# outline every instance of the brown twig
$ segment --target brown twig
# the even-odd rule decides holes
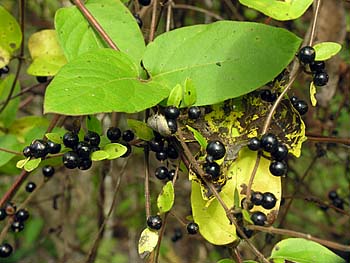
[[[308,140],[312,141],[328,143],[337,143],[346,145],[350,145],[350,138],[340,138],[324,136],[310,133],[306,133]]]
[[[0,147],[0,151],[4,152],[9,153],[20,156],[23,156],[23,153],[21,152],[19,152],[12,150]]]
[[[182,4],[174,4],[173,7],[175,9],[186,9],[202,13],[214,18],[217,20],[224,20],[224,18],[219,15],[205,9],[198,7],[190,5]]]
[[[145,206],[146,218],[148,218],[149,217],[151,213],[150,208],[150,198],[149,179],[149,150],[148,146],[145,146],[144,149],[144,153],[145,171],[145,180],[144,184],[145,190]]]
[[[152,0],[152,12],[151,25],[150,29],[149,42],[151,42],[153,41],[155,37],[156,25],[156,19],[157,7],[158,1],[156,0]]]

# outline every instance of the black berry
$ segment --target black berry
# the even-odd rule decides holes
[[[30,146],[30,151],[33,157],[36,158],[40,158],[45,157],[48,153],[48,147],[46,142],[42,140],[37,139],[32,142]]]
[[[220,174],[220,166],[215,162],[211,162],[213,163],[206,163],[204,166],[204,167],[206,174],[210,175],[213,180],[214,178],[214,180],[218,178]]]
[[[100,135],[97,133],[93,131],[89,131],[85,134],[84,139],[84,141],[88,142],[91,146],[99,146],[100,140]]]
[[[279,143],[275,151],[272,152],[271,155],[273,158],[274,159],[278,161],[284,161],[288,154],[288,148],[283,144]]]
[[[76,147],[76,152],[80,158],[84,158],[86,159],[90,157],[91,149],[89,143],[85,142],[86,141],[82,141],[78,143]]]
[[[324,86],[328,83],[329,77],[327,73],[323,71],[321,72],[319,72],[314,75],[313,80],[314,84],[317,86]]]
[[[300,115],[302,115],[306,114],[308,110],[308,106],[306,102],[302,100],[297,100],[299,101],[296,101],[293,105],[297,111],[298,111]]]
[[[268,152],[272,152],[276,150],[278,146],[278,140],[276,136],[274,134],[268,133],[269,134],[264,134],[261,139],[261,147],[262,147],[264,151]]]
[[[211,163],[215,160],[214,159],[211,155],[207,155],[206,157],[206,161],[207,163]]]
[[[107,131],[107,138],[112,142],[114,142],[120,139],[121,135],[121,130],[119,128],[115,127],[110,127]]]
[[[260,141],[257,137],[253,137],[255,138],[252,138],[249,140],[247,145],[250,150],[255,151],[259,150],[260,148]]]
[[[164,144],[165,143],[161,140],[158,140],[160,141],[153,139],[155,140],[150,141],[149,144],[150,150],[154,152],[158,152],[162,150],[163,150]]]
[[[139,28],[142,28],[143,24],[142,20],[138,14],[134,14],[134,17],[136,21],[139,26]]]
[[[286,174],[287,172],[287,164],[285,162],[277,161],[272,161],[269,167],[269,171],[270,171],[272,175],[277,176],[282,176]]]
[[[172,134],[176,133],[177,129],[177,123],[175,119],[167,119],[167,124],[169,129],[171,133]]]
[[[16,212],[15,217],[16,221],[24,222],[25,221],[29,218],[29,212],[27,210],[23,209],[20,209]]]
[[[176,172],[173,168],[172,171],[171,169],[168,173],[168,180],[172,181],[175,176]]]
[[[310,70],[314,73],[322,72],[325,68],[325,62],[323,61],[315,61],[311,62],[309,66],[310,66]]]
[[[76,152],[70,151],[65,153],[64,152],[63,159],[63,163],[66,168],[71,169],[77,168],[79,163],[79,157]]]
[[[335,200],[333,199],[338,198],[338,195],[336,191],[334,190],[330,191],[328,194],[328,198],[331,200]]]
[[[6,218],[7,214],[5,209],[3,208],[1,208],[0,211],[0,221],[4,220]]]
[[[253,204],[258,206],[262,204],[263,200],[263,194],[260,192],[253,192],[251,196],[251,201]]]
[[[32,155],[31,150],[29,146],[26,146],[23,150],[23,155],[26,157],[31,157]]]
[[[125,130],[122,134],[122,138],[125,142],[129,142],[133,140],[135,136],[133,131],[129,130]]]
[[[164,114],[167,119],[171,119],[175,120],[179,117],[180,113],[179,109],[177,107],[171,106],[167,106],[164,110]]]
[[[267,192],[266,191],[263,195],[263,200],[261,205],[266,209],[273,209],[271,208],[275,207],[277,200],[273,193]]]
[[[5,74],[9,73],[10,70],[8,66],[7,65],[5,66],[4,67],[0,69],[0,74],[3,73],[1,74]]]
[[[39,83],[46,83],[48,79],[47,76],[37,76],[36,78]]]
[[[190,234],[193,235],[198,233],[199,229],[199,228],[198,224],[194,222],[190,222],[189,224],[188,222],[186,229],[187,227],[187,231],[189,235]]]
[[[121,158],[125,158],[129,156],[130,156],[130,155],[132,152],[132,148],[130,144],[128,143],[122,143],[122,145],[124,145],[127,149],[127,150],[121,157]]]
[[[261,99],[267,102],[274,102],[277,98],[276,94],[271,92],[271,91],[267,89],[260,91],[260,95]]]
[[[214,160],[218,160],[224,157],[226,152],[226,151],[225,147],[223,143],[217,140],[213,140],[215,141],[209,141],[208,146],[207,144],[206,150],[207,154],[212,156]]]
[[[60,152],[61,150],[61,144],[57,144],[51,141],[47,141],[48,153],[52,154],[56,154]]]
[[[138,0],[139,4],[144,6],[148,6],[151,2],[151,0]]]
[[[149,216],[147,219],[147,223],[148,227],[152,229],[159,230],[161,228],[162,224],[162,220],[160,216],[158,215],[154,215],[156,216]]]
[[[179,155],[177,151],[173,145],[168,145],[168,147],[166,149],[168,158],[172,159],[176,159],[180,156]]]
[[[338,197],[336,197],[336,198],[332,200],[332,204],[336,207],[340,209],[344,210],[344,200]]]
[[[26,191],[30,193],[34,191],[36,187],[36,184],[33,182],[29,182],[26,186]]]
[[[246,198],[243,198],[241,201],[241,208],[244,208],[244,204],[246,200]],[[254,206],[254,205],[251,201],[248,206],[248,210],[251,210]]]
[[[173,236],[171,238],[172,242],[175,242],[182,238],[183,235],[181,229],[179,228],[175,228]]]
[[[245,234],[247,238],[251,238],[254,233],[254,231],[247,228],[243,226],[242,229],[243,233]],[[243,238],[239,233],[236,229],[237,236],[240,236],[238,237]]]
[[[161,166],[157,168],[155,172],[155,176],[159,179],[162,180],[166,179],[169,175],[169,172],[167,168],[163,166]]]
[[[81,158],[79,161],[78,165],[78,169],[83,170],[89,170],[87,169],[91,168],[92,164],[92,160],[88,158]]]
[[[42,172],[44,176],[44,177],[49,178],[50,178],[54,175],[55,171],[54,167],[50,165],[47,165],[42,168]]]
[[[193,106],[189,108],[188,111],[188,115],[189,119],[198,119],[200,117],[201,113],[201,112],[200,108],[196,106]]]
[[[13,249],[11,245],[7,243],[4,243],[0,245],[0,257],[3,258],[9,257],[12,253]]]
[[[292,96],[291,98],[290,96],[290,100],[293,105],[298,101],[298,98],[296,96]]]
[[[11,230],[16,233],[19,232],[20,232],[24,229],[24,225],[23,222],[19,221],[14,221],[11,226]]]
[[[298,57],[301,62],[305,64],[308,64],[314,61],[315,59],[316,54],[314,48],[310,46],[306,46],[302,48],[301,48],[298,54]]]
[[[63,138],[63,142],[66,147],[74,149],[72,148],[74,148],[78,145],[79,141],[79,138],[77,134],[72,132],[68,132],[64,134]]]
[[[166,160],[168,156],[166,151],[164,150],[160,150],[162,151],[156,152],[156,156],[157,160],[162,161]]]
[[[251,219],[255,225],[264,226],[266,221],[267,221],[267,218],[265,214],[259,211],[256,211],[258,212],[254,212],[251,216]]]

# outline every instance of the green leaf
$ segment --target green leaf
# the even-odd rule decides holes
[[[116,143],[109,143],[111,144],[107,144],[104,148],[104,151],[108,153],[109,155],[110,156],[106,159],[110,160],[118,158],[123,155],[127,152],[127,147],[124,146],[124,145]]]
[[[0,115],[0,126],[2,126],[6,128],[10,127],[13,122],[15,121],[19,103],[20,101],[20,97],[15,98],[11,100],[3,111]],[[6,78],[2,79],[0,79],[0,101],[2,102],[6,100],[8,96],[15,78],[14,74],[9,74]],[[20,90],[20,86],[18,82],[19,81],[17,81],[14,88],[13,95],[17,94]]]
[[[94,161],[102,161],[100,160],[108,159],[110,155],[109,154],[109,153],[103,150],[99,150],[94,152],[91,154],[91,160]]]
[[[140,237],[138,245],[138,252],[141,258],[143,259],[147,257],[153,251],[156,246],[158,242],[158,238],[159,238],[158,232],[153,231],[147,228],[143,230]]]
[[[27,172],[31,172],[32,171],[38,167],[41,161],[41,158],[35,158],[37,159],[32,159],[25,163],[24,168]]]
[[[62,144],[63,142],[61,135],[57,133],[46,133],[45,136],[47,139],[57,144]]]
[[[10,134],[8,134],[0,136],[0,147],[3,148],[15,151],[19,151],[21,150],[21,146],[14,135]],[[13,154],[2,151],[0,151],[0,166],[2,166],[9,162],[15,155]]]
[[[101,2],[100,0],[88,0],[85,5],[86,7],[118,47],[122,51],[128,54],[136,65],[139,65],[143,53],[145,49],[144,39],[139,27],[133,16],[125,5],[118,0],[105,0]],[[76,7],[61,8],[56,12],[55,21],[55,27],[58,33],[59,40],[66,56],[69,61],[86,52],[108,47],[104,40],[99,37],[95,30],[91,27],[86,19]]]
[[[237,262],[231,259],[222,259],[216,262],[219,263],[235,263]]]
[[[201,147],[202,149],[206,149],[207,145],[207,141],[204,137],[200,132],[193,128],[188,125],[186,125],[187,129],[188,129],[193,133],[194,137]]]
[[[339,44],[335,42],[321,42],[323,43],[319,43],[313,46],[316,52],[316,55],[315,60],[317,61],[321,61],[329,59],[334,56],[341,50],[342,46]]]
[[[327,248],[315,242],[308,240],[300,238],[291,238],[280,241],[276,244],[272,250],[270,259],[281,259],[301,263],[315,263],[313,262],[322,263],[330,263],[328,262],[337,263],[345,263],[345,260],[340,257],[331,251]]]
[[[102,134],[102,128],[101,121],[95,116],[88,115],[86,119],[86,126],[89,131],[93,131],[99,134]]]
[[[0,42],[0,68],[1,68],[8,64],[10,59],[12,55],[20,46],[22,39],[22,35],[19,24],[16,20],[4,7],[0,6],[0,37],[1,35]]]
[[[45,113],[56,113],[70,115],[76,115],[93,114],[112,111],[129,113],[138,112],[155,105],[168,96],[169,91],[160,84],[154,81],[142,81],[137,76],[137,68],[126,54],[109,49],[101,49],[93,52],[86,53],[65,65],[55,77],[46,90],[44,106]]]
[[[248,211],[243,209],[242,211],[243,219],[247,222],[251,224],[253,224],[255,223],[251,220],[250,215]]]
[[[20,160],[16,163],[16,167],[20,169],[22,169],[25,165],[30,159],[30,157],[28,157],[28,158]]]
[[[171,91],[168,98],[167,102],[167,106],[172,106],[179,107],[181,102],[183,98],[184,92],[182,86],[180,84],[176,84],[174,88]]]
[[[36,76],[51,76],[56,75],[60,68],[67,63],[67,61],[63,53],[63,51],[58,42],[56,30],[42,30],[31,35],[28,42],[28,48],[31,55],[33,61],[27,70],[28,74]]]
[[[239,193],[237,187],[235,187],[234,192],[234,206],[235,208],[239,208],[240,206],[240,202]]]
[[[197,91],[197,99],[195,105],[207,105],[223,101],[230,98],[234,98],[250,92],[260,87],[273,79],[291,62],[302,40],[287,30],[257,23],[226,21],[220,21],[212,24],[185,27],[162,34],[149,44],[143,57],[143,64],[154,81],[160,81],[170,88],[182,83],[188,78],[192,79]]]
[[[143,140],[148,141],[152,140],[154,138],[154,134],[152,129],[150,127],[149,128],[145,122],[140,121],[132,119],[128,119],[127,122],[128,126],[134,131],[137,137]]]
[[[162,191],[159,195],[157,199],[157,205],[160,212],[160,213],[164,213],[170,211],[174,203],[174,189],[172,181],[168,181],[163,187]]]
[[[183,98],[184,106],[186,107],[190,106],[194,104],[195,104],[197,98],[197,94],[196,89],[193,83],[192,79],[188,78],[186,78],[184,86],[184,100]]]
[[[282,20],[280,21],[291,20],[296,19],[303,15],[309,7],[313,2],[313,0],[287,0],[283,1],[279,0],[263,0],[265,1],[257,0],[239,0],[240,3],[249,7],[255,9],[276,20]]]
[[[38,239],[41,231],[44,225],[44,220],[38,217],[39,218],[31,218],[26,224],[26,226],[23,234],[24,240],[24,246],[32,246],[34,242]]]

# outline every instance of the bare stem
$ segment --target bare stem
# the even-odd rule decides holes
[[[149,217],[151,213],[150,208],[150,198],[149,179],[149,150],[147,146],[145,146],[144,151],[145,172],[145,193],[145,206],[146,218],[148,218]]]
[[[149,42],[151,42],[153,41],[155,37],[156,25],[156,19],[157,7],[158,1],[156,0],[152,0],[152,12],[151,25],[149,38]]]
[[[224,20],[224,18],[219,15],[205,9],[190,5],[182,4],[174,4],[173,7],[175,9],[186,9],[202,13],[214,18],[217,20]]]

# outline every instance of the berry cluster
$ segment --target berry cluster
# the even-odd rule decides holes
[[[328,193],[328,197],[332,202],[333,206],[335,206],[337,208],[344,210],[344,200],[338,196],[337,192],[334,190],[333,190]]]
[[[164,113],[167,123],[168,127],[171,133],[174,134],[177,130],[177,121],[176,121],[180,114],[180,110],[177,107],[173,106],[168,106],[164,109]]]
[[[60,152],[61,150],[61,145],[55,143],[51,141],[45,141],[40,139],[36,139],[28,146],[27,146],[23,149],[23,153],[25,157],[38,158],[44,158],[49,154],[55,154]]]
[[[10,70],[8,66],[7,65],[2,68],[0,68],[0,78],[2,74],[8,74]]]
[[[304,46],[306,47],[301,48],[298,54],[299,59],[304,65],[308,65],[310,69],[313,76],[313,81],[316,86],[323,86],[327,84],[329,79],[329,77],[325,69],[325,62],[323,61],[315,61],[316,53],[313,47],[309,46]]]
[[[206,159],[206,163],[203,166],[205,172],[209,177],[212,180],[216,180],[219,178],[220,174],[220,168],[219,164],[214,161],[217,160],[221,159],[225,156],[226,152],[226,151],[225,147],[223,143],[217,140],[212,140],[214,141],[209,141],[206,148],[207,155]]]

